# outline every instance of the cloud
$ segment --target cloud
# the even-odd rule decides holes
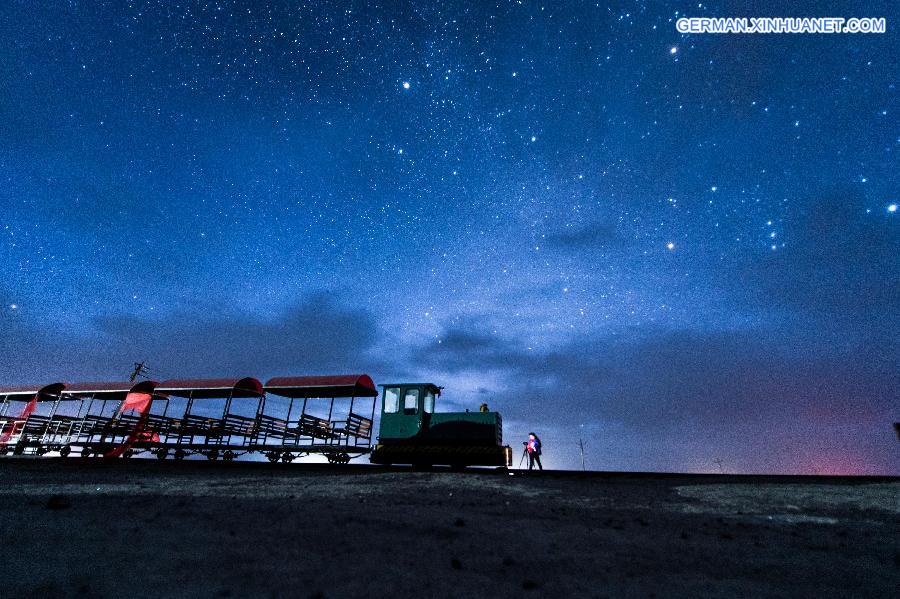
[[[499,368],[505,370],[525,366],[527,359],[519,350],[514,341],[507,341],[491,333],[491,329],[482,320],[472,319],[445,329],[439,338],[423,346],[412,349],[409,361],[424,368],[436,368],[453,374],[472,369],[482,370]]]
[[[271,375],[361,371],[367,370],[370,351],[378,338],[377,325],[373,316],[366,310],[348,307],[326,293],[306,297],[300,303],[277,318],[268,320],[249,315],[199,315],[180,313],[157,319],[123,316],[109,316],[96,320],[94,329],[76,332],[28,323],[23,318],[18,322],[6,315],[0,338],[0,350],[6,358],[0,368],[0,377],[6,383],[41,381],[53,378],[71,381],[98,378],[123,379],[134,361],[146,360],[157,378],[248,375],[263,378]]]
[[[900,383],[894,367],[900,357],[897,347],[831,346],[828,342],[795,338],[773,331],[702,332],[661,330],[635,331],[614,338],[587,334],[553,350],[531,350],[515,339],[490,334],[490,327],[475,320],[448,328],[439,339],[417,349],[412,358],[448,380],[495,380],[489,402],[504,413],[508,441],[525,434],[528,428],[539,428],[558,449],[557,465],[578,467],[573,438],[585,424],[594,447],[603,446],[605,454],[592,467],[671,470],[718,469],[712,460],[721,457],[730,468],[750,472],[898,472],[891,422],[899,416],[893,406],[894,390]],[[471,404],[482,400],[483,394],[470,393]]]
[[[562,231],[546,236],[550,246],[560,249],[580,249],[606,247],[621,241],[614,226],[601,222],[593,222],[579,229]]]

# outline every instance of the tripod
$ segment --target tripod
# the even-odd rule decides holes
[[[524,450],[523,448],[523,453],[520,459],[519,469],[523,468],[522,467],[523,461],[527,458],[528,454],[527,442],[522,444],[525,445]]]

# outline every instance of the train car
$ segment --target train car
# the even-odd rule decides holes
[[[382,384],[380,428],[376,446],[371,446],[378,391],[369,375],[355,375],[278,377],[264,383],[253,377],[218,379],[88,383],[39,385],[0,389],[0,455],[48,455],[113,458],[143,455],[180,460],[193,455],[230,461],[244,455],[263,456],[271,461],[289,462],[315,453],[338,465],[368,453],[375,464],[393,464],[510,467],[512,450],[502,444],[502,423],[500,413],[487,411],[440,413],[434,409],[442,388],[430,383]]]
[[[512,448],[503,445],[501,413],[488,411],[468,412],[437,412],[435,408],[442,389],[431,383],[403,383],[382,385],[381,419],[378,440],[370,456],[370,462],[383,465],[408,464],[419,466],[448,465],[455,468],[464,468],[468,466],[492,466],[504,468],[512,465]]]

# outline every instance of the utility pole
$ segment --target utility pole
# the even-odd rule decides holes
[[[582,470],[584,471],[586,470],[585,463],[584,448],[583,439],[580,439],[580,448],[581,454]]]
[[[584,444],[583,441],[583,429],[584,425],[581,423],[580,428],[579,443],[581,456],[582,470],[584,471],[586,470],[585,465]]]
[[[147,372],[144,360],[138,363],[134,363],[134,369],[130,376],[129,381],[134,382],[138,376],[142,377],[147,378],[146,372]]]

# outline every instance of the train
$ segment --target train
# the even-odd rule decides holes
[[[55,383],[0,388],[0,456],[49,456],[109,459],[139,457],[181,460],[194,455],[228,462],[247,455],[285,464],[309,455],[322,455],[332,464],[344,464],[365,455],[371,463],[386,466],[393,465],[507,468],[512,465],[512,449],[503,443],[501,414],[482,405],[478,411],[442,412],[437,410],[443,388],[431,383],[395,383],[377,386],[368,374],[274,377],[264,383],[256,378],[142,380],[122,382]],[[380,418],[377,435],[373,429],[377,411]]]

